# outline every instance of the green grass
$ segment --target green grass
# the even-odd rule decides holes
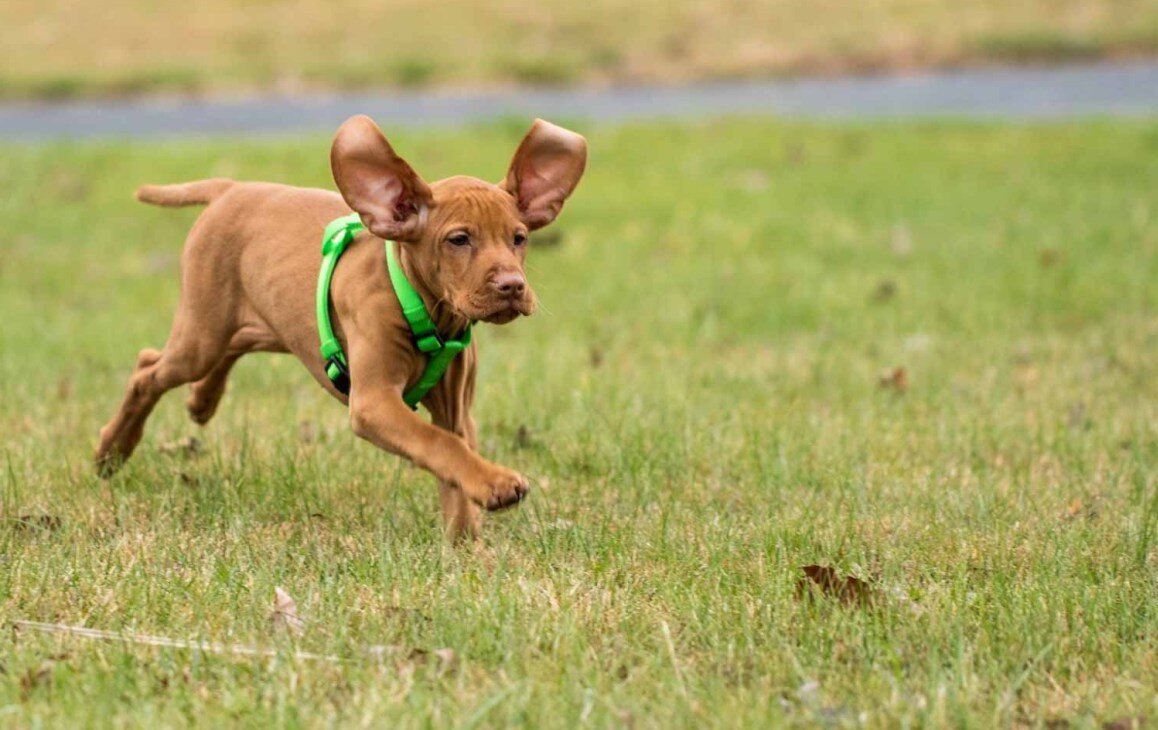
[[[1158,0],[879,0],[849,4],[849,0],[727,0],[709,4],[692,0],[507,0],[503,2],[382,0],[203,0],[193,3],[105,0],[101,3],[66,0],[6,0],[0,31],[0,98],[222,93],[251,91],[310,93],[319,89],[594,84],[681,83],[689,81],[802,73],[840,73],[955,66],[993,62],[1036,62],[1155,55],[1158,51]]]
[[[1158,409],[1158,124],[1143,121],[1042,125],[923,124],[811,126],[755,121],[589,128],[591,170],[560,222],[560,242],[531,251],[531,276],[545,307],[529,321],[477,331],[483,357],[477,414],[486,455],[534,476],[539,486],[526,506],[488,521],[485,555],[442,545],[432,478],[350,436],[345,415],[290,357],[256,355],[240,362],[218,419],[199,432],[173,393],[160,404],[137,456],[112,482],[96,480],[88,462],[97,429],[113,411],[138,348],[162,344],[176,299],[178,247],[195,213],[149,209],[130,201],[135,185],[220,174],[328,186],[327,140],[4,148],[0,200],[0,486],[0,616],[285,649],[278,659],[237,658],[4,631],[0,636],[0,723],[15,726],[137,725],[600,726],[1038,726],[1062,719],[1082,728],[1129,716],[1158,717]],[[523,124],[457,132],[392,134],[394,145],[430,179],[461,171],[498,179]],[[800,567],[814,562],[872,581],[885,597],[870,609],[796,598]],[[268,624],[275,585],[286,588],[310,623],[296,648],[351,657],[340,665],[293,659]],[[449,648],[458,656],[450,670],[405,658],[408,651]],[[163,453],[159,446],[191,434],[204,440],[204,454],[189,458]],[[907,393],[879,387],[880,371],[901,365],[910,376]],[[358,658],[367,644],[404,647],[385,663]],[[59,519],[27,527],[25,514]]]

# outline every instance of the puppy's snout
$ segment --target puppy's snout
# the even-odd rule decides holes
[[[525,295],[526,287],[526,282],[525,278],[521,273],[515,272],[505,272],[495,276],[491,283],[494,290],[501,296],[507,298],[519,298]]]

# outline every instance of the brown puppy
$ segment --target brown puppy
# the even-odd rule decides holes
[[[209,204],[190,231],[182,257],[182,294],[168,341],[162,350],[146,349],[140,352],[119,411],[101,430],[96,460],[102,474],[111,474],[135,449],[150,411],[167,390],[192,382],[187,408],[194,421],[204,425],[217,409],[231,367],[241,355],[257,351],[294,353],[333,396],[347,403],[355,434],[430,471],[439,479],[447,535],[478,537],[482,508],[494,511],[517,503],[529,489],[523,475],[480,458],[471,414],[477,357],[473,342],[452,364],[440,382],[422,401],[433,416],[433,425],[405,406],[401,394],[419,379],[427,360],[415,347],[387,273],[383,239],[401,241],[401,263],[443,337],[457,338],[472,320],[503,323],[533,312],[537,303],[523,273],[528,233],[552,222],[579,181],[586,164],[586,142],[582,136],[537,119],[518,148],[505,179],[498,186],[470,177],[453,177],[428,185],[393,149],[371,119],[358,115],[341,126],[331,148],[332,171],[341,195],[321,190],[217,179],[139,189],[139,200],[165,206]],[[323,369],[314,305],[322,232],[327,222],[355,210],[368,229],[344,253],[334,273],[331,298],[334,327],[348,359],[352,388],[348,399],[333,388]]]

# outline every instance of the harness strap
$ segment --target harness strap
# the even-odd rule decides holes
[[[471,325],[467,327],[461,338],[454,340],[441,340],[421,297],[406,277],[399,261],[394,242],[386,240],[385,249],[390,280],[414,339],[416,348],[428,357],[427,365],[417,383],[403,394],[403,401],[414,410],[423,397],[440,381],[453,359],[468,346],[471,340]],[[351,386],[347,360],[341,346],[334,333],[330,316],[330,292],[332,276],[339,258],[358,233],[365,228],[356,212],[334,220],[324,230],[322,245],[322,264],[319,274],[316,301],[317,320],[321,343],[320,352],[325,364],[327,376],[340,393],[349,394]]]

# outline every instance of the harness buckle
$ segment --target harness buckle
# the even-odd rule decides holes
[[[334,354],[325,359],[325,367],[326,375],[334,386],[336,390],[345,395],[349,395],[351,382],[348,369],[340,355],[341,354]]]
[[[416,335],[414,339],[416,346],[422,353],[427,354],[441,350],[445,344],[435,331],[420,336]]]

